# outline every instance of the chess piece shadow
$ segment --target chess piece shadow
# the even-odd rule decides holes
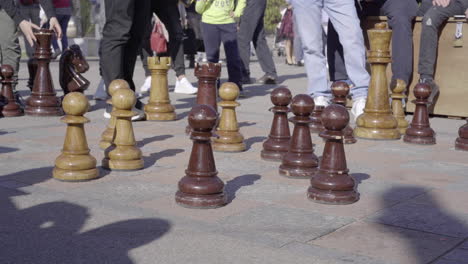
[[[225,189],[226,192],[228,196],[228,203],[232,202],[236,197],[236,195],[237,191],[246,186],[254,185],[256,181],[260,180],[261,176],[257,174],[245,174],[247,175],[242,175],[235,178],[226,182]]]
[[[149,168],[153,166],[159,160],[164,158],[169,157],[175,156],[180,153],[182,153],[186,150],[180,149],[166,149],[160,152],[152,153],[148,156],[144,156],[142,157],[144,161],[145,167],[145,168]]]
[[[245,143],[246,147],[247,150],[251,149],[254,144],[256,143],[265,142],[263,141],[267,139],[268,138],[261,136],[257,137],[253,137],[246,139],[244,143]]]
[[[147,138],[144,138],[144,139],[137,142],[137,147],[141,148],[148,144],[159,141],[163,141],[169,138],[171,138],[174,136],[172,135],[158,135],[156,136],[151,137]]]

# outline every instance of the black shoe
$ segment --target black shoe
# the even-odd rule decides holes
[[[243,76],[241,81],[243,85],[244,84],[251,84],[255,82],[249,77],[251,76]]]
[[[440,91],[439,90],[439,86],[435,83],[433,79],[425,78],[421,78],[419,81],[419,83],[427,84],[431,89],[431,94],[428,99],[429,103],[433,103],[435,98],[439,95]]]
[[[265,74],[265,75],[261,77],[261,78],[257,80],[257,83],[262,84],[276,84],[277,82],[276,83],[276,78],[267,74]]]

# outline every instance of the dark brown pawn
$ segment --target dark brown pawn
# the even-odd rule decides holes
[[[294,125],[293,133],[288,151],[283,158],[282,163],[279,168],[280,175],[293,178],[311,178],[315,173],[318,166],[318,158],[313,152],[313,147],[309,127],[310,121],[311,123],[310,115],[314,107],[314,101],[309,95],[301,94],[294,97],[291,104],[291,109],[295,116],[289,119]]]
[[[285,87],[278,87],[271,92],[270,99],[274,106],[275,107],[270,108],[274,115],[269,136],[267,140],[263,143],[263,149],[261,152],[261,159],[273,161],[281,161],[283,157],[288,151],[291,136],[290,135],[290,131],[287,116],[289,109],[288,105],[290,104],[292,97],[290,90]]]
[[[34,56],[37,61],[37,70],[34,81],[33,88],[31,95],[26,101],[25,113],[28,115],[43,116],[54,116],[61,115],[62,113],[60,105],[60,100],[57,98],[51,76],[49,65],[51,58],[51,39],[53,34],[53,30],[42,29],[34,34],[37,40]]]
[[[408,143],[428,145],[436,143],[435,134],[434,130],[430,126],[428,110],[428,106],[431,102],[428,101],[428,99],[431,94],[431,88],[426,84],[418,83],[414,89],[414,95],[416,99],[411,101],[416,105],[412,121],[404,136],[403,140]]]
[[[333,99],[333,103],[341,105],[345,107],[346,107],[347,96],[348,96],[350,89],[348,84],[344,82],[340,81],[338,81],[333,83],[331,87],[332,93],[334,97]],[[344,132],[344,143],[347,144],[353,144],[357,142],[357,141],[353,134],[353,130],[351,126],[350,126],[348,121],[348,125],[345,127]]]
[[[311,117],[311,121],[312,121],[309,125],[311,133],[319,133],[323,131],[324,131],[324,129],[321,118],[321,115],[324,108],[324,106],[317,106],[319,105],[315,106],[313,111],[312,112]]]
[[[227,203],[227,197],[224,191],[224,184],[222,180],[218,178],[211,143],[212,132],[217,120],[217,113],[210,105],[198,105],[193,107],[188,117],[188,122],[192,129],[191,138],[193,141],[193,145],[188,167],[186,171],[186,176],[179,181],[179,189],[174,198],[178,204],[185,207],[205,209],[203,208],[215,208],[223,206]]]
[[[461,127],[459,129],[459,137],[457,138],[455,143],[455,147],[457,150],[461,150],[468,151],[468,120],[467,118],[467,123]]]
[[[318,171],[311,180],[311,185],[308,190],[308,198],[318,203],[333,204],[348,204],[353,203],[359,200],[359,194],[356,190],[356,184],[354,179],[348,173],[343,142],[343,131],[349,122],[349,113],[345,107],[337,104],[332,104],[324,109],[322,116],[322,121],[326,130],[319,135],[326,140],[323,154]]]
[[[27,86],[32,92],[35,77],[37,70],[37,60],[34,58],[30,58],[27,63],[29,76]]]
[[[7,117],[11,117],[20,116],[24,115],[23,111],[20,106],[16,101],[13,91],[13,86],[14,82],[13,77],[14,72],[13,68],[9,65],[1,65],[2,85],[2,89],[1,93],[5,100],[6,105],[3,106],[1,112],[2,116]]]

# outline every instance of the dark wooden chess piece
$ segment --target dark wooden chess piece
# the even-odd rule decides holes
[[[99,172],[96,166],[96,159],[91,155],[89,150],[84,127],[85,122],[86,124],[90,120],[83,116],[87,112],[89,105],[87,98],[81,93],[73,92],[66,95],[62,103],[63,109],[66,115],[60,119],[67,124],[67,129],[61,156],[60,154],[55,161],[55,166],[53,170],[53,178],[64,181],[84,181],[94,179],[99,176]]]
[[[81,50],[79,46],[75,44],[76,45],[72,45],[63,52],[60,58],[59,65],[59,79],[60,85],[65,95],[71,92],[79,92],[83,93],[89,86],[90,82],[80,74],[87,72],[89,68],[89,65],[83,55]]]
[[[33,88],[31,95],[26,101],[25,113],[28,115],[43,116],[55,116],[63,114],[60,107],[60,101],[56,96],[50,72],[49,65],[51,58],[51,40],[53,32],[52,30],[42,29],[34,34],[37,40],[34,56],[37,61],[37,70],[34,81]]]
[[[318,203],[333,204],[348,204],[353,203],[359,200],[359,194],[356,190],[356,182],[348,173],[349,171],[347,167],[343,141],[343,131],[349,122],[349,114],[347,110],[343,105],[333,104],[325,108],[322,115],[322,121],[326,130],[320,134],[326,141],[322,157],[318,171],[311,180],[311,185],[308,190],[308,198]]]
[[[406,130],[403,140],[408,143],[427,145],[436,144],[435,134],[434,130],[430,126],[428,108],[428,104],[431,104],[428,100],[431,94],[431,88],[428,84],[418,83],[415,87],[413,91],[416,99],[412,101],[416,105],[412,121],[410,125]]]
[[[171,57],[148,57],[148,68],[151,72],[151,82],[150,97],[148,103],[144,108],[147,120],[168,121],[175,120],[176,118],[175,107],[170,104],[170,101],[168,89],[168,81],[167,77],[168,71],[171,66]]]
[[[367,56],[371,67],[371,79],[368,91],[368,95],[365,108],[364,113],[357,118],[356,123],[357,127],[354,130],[354,135],[361,138],[390,140],[399,139],[401,135],[397,127],[398,124],[390,109],[386,71],[387,65],[391,62],[390,45],[392,35],[392,31],[388,29],[386,23],[377,23],[374,29],[368,30],[368,34],[370,46]]]
[[[406,97],[405,92],[407,85],[405,81],[399,79],[395,79],[391,84],[390,87],[392,91],[392,96],[391,94],[392,102],[392,109],[393,115],[396,119],[398,123],[398,129],[400,133],[400,134],[404,135],[409,125],[408,121],[405,118],[405,114],[403,106],[403,101]]]
[[[309,95],[301,94],[294,97],[291,104],[291,109],[295,116],[289,119],[294,124],[294,128],[289,147],[287,152],[282,159],[282,163],[279,168],[280,175],[293,178],[311,178],[315,173],[318,166],[318,159],[313,150],[313,146],[309,127],[310,121],[310,115],[314,107],[314,101]]]
[[[281,161],[283,157],[288,151],[291,136],[287,117],[289,110],[288,104],[290,104],[292,97],[290,90],[285,87],[278,87],[271,92],[270,99],[274,106],[275,107],[270,108],[274,115],[268,139],[263,144],[263,149],[261,152],[262,159],[272,161]]]
[[[1,112],[2,116],[7,117],[13,117],[20,116],[24,115],[23,111],[20,106],[16,101],[13,91],[13,85],[15,81],[13,79],[14,69],[9,65],[2,65],[1,67],[2,85],[2,89],[1,94],[4,98],[6,100],[5,104],[2,108]]]
[[[456,140],[455,145],[455,149],[460,150],[468,151],[468,120],[467,118],[467,123],[459,128],[459,136]]]
[[[111,170],[138,170],[144,168],[144,162],[142,158],[142,152],[136,145],[131,118],[137,114],[131,110],[137,101],[134,92],[129,89],[117,89],[112,96],[112,103],[115,110],[110,114],[116,117],[115,134],[112,145],[105,150],[105,157],[102,162],[102,167]]]
[[[319,133],[323,131],[324,129],[321,119],[321,115],[324,108],[324,106],[315,105],[314,109],[311,114],[311,122],[309,126],[310,128],[311,133]]]
[[[333,99],[333,103],[341,105],[345,107],[346,107],[347,96],[348,96],[350,90],[349,86],[346,82],[338,81],[333,83],[331,87],[332,93],[334,97]],[[357,141],[353,134],[353,130],[349,124],[349,121],[348,124],[344,129],[344,143],[347,144],[352,144],[357,142]]]
[[[37,70],[37,60],[34,58],[29,58],[28,62],[27,63],[29,76],[27,84],[27,86],[30,90],[31,91],[33,90],[33,86],[35,77]]]
[[[212,131],[217,121],[217,113],[210,105],[195,105],[192,109],[188,117],[188,122],[192,129],[191,138],[193,141],[193,145],[188,167],[186,171],[186,175],[178,182],[179,189],[175,196],[176,202],[181,206],[193,208],[216,208],[227,204],[227,197],[224,191],[224,184],[222,180],[217,177],[217,173],[211,145],[211,141]]]
[[[222,84],[219,90],[219,95],[222,100],[219,104],[222,109],[220,120],[216,131],[217,136],[213,140],[213,148],[215,151],[226,152],[238,152],[245,151],[246,147],[243,135],[239,131],[239,130],[235,108],[241,105],[235,101],[239,95],[239,88],[235,83],[227,82]]]

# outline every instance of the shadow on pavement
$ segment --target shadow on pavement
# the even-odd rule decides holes
[[[245,186],[253,185],[255,182],[261,178],[261,176],[257,174],[248,174],[240,176],[228,181],[225,186],[225,190],[228,196],[228,203],[232,202],[236,197],[236,194],[239,189]]]

